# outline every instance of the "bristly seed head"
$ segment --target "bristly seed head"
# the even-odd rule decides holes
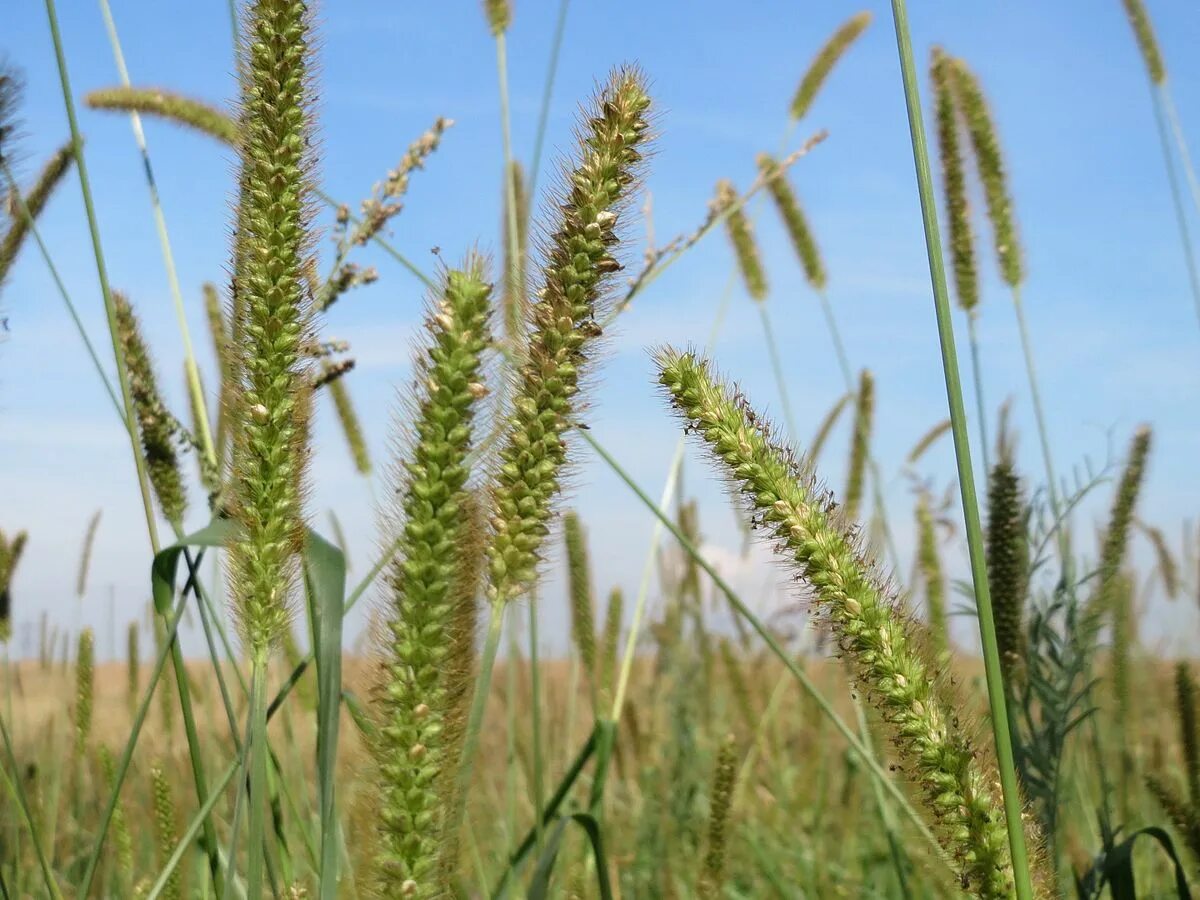
[[[1141,0],[1122,0],[1132,27],[1150,79],[1156,85],[1162,84],[1166,77],[1166,70],[1147,10]]]
[[[872,17],[870,12],[864,11],[855,15],[841,25],[822,47],[804,75],[793,98],[790,110],[790,117],[795,121],[799,121],[807,112],[820,89],[841,57],[870,24]]]
[[[613,254],[622,204],[630,198],[649,133],[648,111],[651,103],[641,72],[624,67],[613,74],[592,105],[579,134],[579,159],[565,178],[565,194],[557,205],[562,217],[551,236],[543,270],[543,288],[531,311],[532,319],[525,360],[520,369],[510,422],[492,491],[489,519],[495,531],[488,552],[489,600],[503,604],[520,595],[533,582],[567,455],[564,434],[575,422],[581,373],[586,368],[596,329],[592,327],[599,306],[621,267]]]
[[[941,164],[956,295],[960,308],[971,314],[979,302],[978,274],[976,269],[974,236],[971,222],[964,165],[960,143],[961,115],[951,81],[952,61],[939,47],[932,49],[930,71],[935,100],[938,147]]]
[[[775,159],[766,154],[760,154],[757,159],[758,166],[767,180],[766,186],[783,221],[809,283],[816,291],[823,291],[827,283],[827,274],[817,245],[806,217],[786,174]]]
[[[311,248],[308,220],[312,150],[309,75],[309,13],[304,0],[256,0],[248,7],[241,74],[243,85],[240,124],[241,176],[234,265],[235,297],[236,406],[253,414],[238,416],[233,455],[233,511],[242,528],[230,544],[230,587],[235,598],[240,628],[254,658],[266,658],[286,627],[304,534],[302,494],[307,456],[309,362],[302,350],[308,334],[311,300],[304,276]]]
[[[739,204],[740,198],[732,182],[724,179],[717,183],[714,207],[717,214],[726,213],[725,225],[748,293],[755,301],[765,301],[768,292],[767,281],[753,233],[752,225]]]

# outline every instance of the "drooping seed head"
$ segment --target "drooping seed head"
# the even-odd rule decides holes
[[[1123,0],[1123,4],[1133,30],[1149,76],[1155,85],[1163,83],[1166,77],[1165,67],[1151,21],[1142,0]]]
[[[961,117],[952,83],[951,60],[940,48],[934,47],[931,54],[930,72],[935,101],[938,148],[941,165],[946,215],[950,234],[950,247],[957,302],[965,312],[972,313],[978,305],[979,289],[975,255],[975,244],[967,192],[967,185],[960,141]]]
[[[286,625],[304,537],[302,495],[308,452],[309,360],[302,351],[308,338],[311,299],[304,275],[312,247],[309,230],[310,172],[312,162],[309,13],[304,0],[253,0],[245,17],[239,150],[241,155],[240,192],[234,260],[236,332],[238,426],[233,447],[233,513],[242,528],[230,543],[230,585],[242,634],[255,658],[266,658]]]
[[[791,103],[790,114],[792,120],[799,121],[809,110],[817,94],[829,76],[833,68],[848,49],[870,24],[872,17],[870,12],[864,11],[855,15],[840,26],[822,47],[803,76]]]
[[[363,475],[369,475],[373,469],[361,425],[343,378],[336,378],[327,385],[327,389],[334,403],[335,410],[357,471]]]
[[[960,712],[938,687],[937,671],[920,651],[909,620],[878,581],[850,534],[845,531],[833,500],[821,494],[790,453],[775,443],[762,419],[751,410],[739,394],[712,375],[709,365],[691,355],[668,349],[659,354],[660,381],[688,428],[702,438],[731,480],[731,492],[744,499],[756,520],[778,544],[778,550],[812,591],[814,606],[829,622],[842,650],[893,732],[899,757],[915,780],[942,841],[961,866],[963,883],[978,897],[1009,898],[1013,883],[1003,806],[992,771],[984,764],[982,752],[959,727]]]
[[[186,510],[187,498],[176,446],[181,431],[178,422],[165,406],[138,318],[127,298],[119,292],[114,292],[113,297],[118,336],[125,356],[134,411],[138,424],[148,477],[164,517],[173,524],[181,523]]]
[[[169,91],[122,86],[94,91],[84,96],[84,102],[90,109],[131,112],[163,118],[200,132],[227,144],[236,146],[238,142],[238,125],[234,118],[223,111],[204,102]]]
[[[489,521],[494,536],[488,552],[489,599],[494,603],[505,603],[520,595],[533,583],[567,456],[566,433],[578,415],[580,381],[600,331],[596,319],[621,267],[613,253],[618,241],[617,226],[622,210],[633,191],[649,134],[649,99],[643,74],[633,68],[615,70],[592,104],[580,128],[578,158],[564,177],[564,192],[556,207],[561,218],[549,239],[543,266],[543,285],[533,306],[526,361],[520,368],[509,424],[492,490]]]
[[[82,598],[86,592],[87,578],[94,545],[103,510],[97,510],[89,521],[82,548],[77,576],[76,592],[78,597]]]
[[[23,552],[27,539],[27,532],[20,531],[9,537],[0,529],[0,643],[5,643],[12,638],[12,595],[11,591],[15,570]]]
[[[723,179],[717,183],[714,207],[718,214],[725,213],[726,230],[734,249],[736,259],[748,294],[756,301],[765,301],[768,291],[767,282],[751,224],[739,202],[740,198],[732,182]]]
[[[1012,199],[1008,184],[1004,161],[995,124],[978,79],[961,58],[949,61],[949,74],[957,104],[963,115],[972,147],[979,177],[983,186],[988,216],[992,227],[993,241],[1001,276],[1010,287],[1016,288],[1023,279],[1023,267]]]
[[[1010,452],[1002,442],[997,460],[989,474],[988,489],[986,551],[988,579],[998,646],[1006,683],[1011,683],[1016,674],[1024,668],[1026,649],[1024,620],[1029,578],[1029,555],[1024,523],[1025,510],[1021,482]]]
[[[805,273],[807,281],[817,291],[823,290],[827,283],[827,274],[809,224],[789,181],[777,162],[767,154],[760,154],[757,160],[760,169],[767,179],[766,186],[783,221]]]
[[[860,374],[859,387],[856,399],[855,415],[847,473],[847,483],[844,502],[846,516],[851,521],[859,521],[861,502],[863,495],[873,422],[874,402],[874,380],[869,370],[864,369]]]

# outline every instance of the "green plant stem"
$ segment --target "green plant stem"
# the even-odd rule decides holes
[[[671,533],[682,547],[710,577],[740,616],[744,618],[834,725],[873,776],[879,780],[933,847],[941,849],[936,838],[903,794],[804,671],[781,645],[772,633],[746,605],[733,589],[670,518],[642,489],[588,431],[583,431],[580,436],[621,478],[647,508],[651,510],[663,527]]]
[[[84,344],[88,354],[119,418],[124,419],[124,414],[116,393],[78,314],[76,309],[32,215],[19,189],[6,159],[0,159],[5,178],[10,188],[10,196],[15,199],[18,210],[24,218],[61,297]]]
[[[166,223],[139,113],[132,109],[129,114],[133,132],[143,164],[143,171],[150,196],[155,225],[173,302],[183,343],[185,371],[191,400],[198,413],[199,443],[211,466],[217,464],[206,401],[201,383],[184,307],[184,303]],[[102,14],[121,82],[128,89],[131,84],[119,38],[108,0],[99,0]]]
[[[531,677],[531,721],[533,765],[533,797],[535,811],[543,808],[545,796],[542,745],[541,686],[538,640],[538,621],[536,599],[536,590],[531,595],[528,605],[528,613]],[[539,855],[544,841],[544,831],[540,818],[536,823],[537,838],[536,843]]]
[[[838,324],[826,290],[822,288],[816,292],[822,312],[826,324],[848,395],[855,396],[856,392],[855,378]],[[902,568],[899,555],[889,523],[883,492],[883,481],[881,471],[873,451],[868,448],[867,463],[871,475],[872,499],[878,511],[885,543],[895,572],[900,572]]]
[[[544,80],[538,123],[530,169],[528,196],[532,198],[536,197],[535,189],[539,175],[552,96],[557,73],[560,53],[563,42],[569,4],[570,0],[560,0],[546,76]]]
[[[792,443],[798,442],[798,434],[787,390],[787,382],[766,303],[764,300],[755,303],[758,309],[770,360],[779,391],[788,433]]]
[[[77,896],[81,900],[87,900],[101,858],[108,829],[143,726],[156,689],[171,652],[171,643],[174,639],[186,602],[187,584],[171,614],[165,637],[148,684],[134,715],[127,741],[120,760],[117,764],[109,799],[96,830],[95,843],[86,865]],[[197,566],[203,553],[198,555]]]
[[[158,554],[159,543],[152,499],[133,409],[128,373],[116,323],[116,313],[109,282],[83,149],[54,0],[45,0],[45,7],[53,42],[65,109],[68,117],[77,170],[86,213],[98,277],[105,306],[125,415],[124,417],[134,459],[146,523],[153,553]]]
[[[1156,87],[1178,150],[1193,202],[1198,212],[1200,212],[1200,181],[1198,181],[1189,150],[1178,114],[1166,82],[1164,82]]]
[[[14,781],[10,779],[4,767],[0,767],[0,774],[3,778],[6,786],[15,799],[31,835],[31,839],[47,891],[54,900],[62,900],[62,894],[52,873],[40,840],[21,781],[19,777]],[[0,719],[0,734],[2,734],[8,763],[13,773],[17,773],[19,769],[16,762],[9,733],[3,719]]]
[[[1172,199],[1173,207],[1188,273],[1189,283],[1197,316],[1200,322],[1200,266],[1198,266],[1189,231],[1181,190],[1173,156],[1171,151],[1162,99],[1163,94],[1151,83],[1152,99],[1156,122]]]
[[[480,733],[490,691],[492,676],[503,627],[505,603],[490,603],[489,608],[489,619],[465,733],[455,781],[456,787],[455,796],[460,798],[458,807],[452,811],[453,815],[449,823],[448,833],[452,833],[461,827],[479,743]]]
[[[927,143],[910,37],[905,0],[892,0],[892,10],[917,178],[946,387],[983,653],[987,688],[1017,896],[1018,900],[1033,900],[1033,889],[1022,819],[1022,804],[1018,785],[987,574],[985,553],[971,461],[968,431],[953,334],[953,328]]]
[[[1016,286],[1012,290],[1012,300],[1017,320],[1022,349],[1039,436],[1039,440],[1047,479],[1047,492],[1053,514],[1057,520],[1064,515],[1059,498],[1057,477],[1052,457],[1047,425],[1043,409],[1031,341],[1019,290]],[[1067,565],[1066,530],[1060,525],[1059,540],[1060,556],[1064,565]]]
[[[266,704],[265,699],[268,670],[268,658],[265,653],[258,653],[252,658],[250,704],[247,712],[249,740],[249,807],[246,881],[248,898],[262,897],[263,865],[265,853],[265,816],[267,796],[267,763]]]
[[[987,430],[986,405],[984,399],[980,350],[977,331],[977,313],[972,310],[967,312],[968,336],[972,365],[972,374],[980,439],[981,452],[985,477],[991,472],[989,444]]]

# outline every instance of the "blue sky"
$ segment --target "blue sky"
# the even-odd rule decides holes
[[[988,92],[1006,151],[1029,278],[1024,293],[1060,471],[1122,451],[1137,422],[1153,423],[1156,443],[1142,511],[1178,544],[1181,523],[1198,505],[1200,343],[1145,77],[1120,3],[1019,1],[1002,4],[913,4],[910,12],[919,63],[935,42],[968,59]],[[870,366],[877,379],[876,449],[903,558],[911,558],[911,494],[899,468],[910,447],[946,410],[904,105],[888,4],[692,3],[684,5],[573,0],[547,134],[547,162],[569,151],[574,112],[612,65],[637,60],[652,78],[660,135],[647,180],[659,242],[698,224],[717,178],[751,182],[756,152],[778,148],[791,94],[814,52],[840,22],[864,6],[876,13],[872,26],[839,66],[792,141],[826,128],[830,137],[792,171],[830,271],[830,294],[855,366]],[[128,446],[34,246],[28,246],[3,292],[11,332],[0,350],[0,528],[29,528],[31,541],[14,589],[18,634],[45,609],[57,622],[95,624],[106,654],[110,587],[119,622],[138,615],[147,597],[148,546]],[[439,114],[457,121],[424,172],[414,174],[405,210],[392,224],[391,242],[427,269],[435,246],[451,261],[473,245],[498,249],[501,150],[494,47],[477,4],[404,4],[364,0],[320,9],[320,181],[328,192],[354,206]],[[653,285],[616,326],[593,391],[592,432],[654,496],[679,434],[653,385],[648,346],[704,342],[734,262],[723,234],[713,234]],[[141,309],[169,397],[182,415],[181,347],[140,164],[126,117],[80,112],[110,277]],[[205,139],[148,121],[147,135],[201,362],[214,382],[200,303],[201,282],[223,280],[227,262],[232,163],[228,151]],[[397,388],[405,388],[423,293],[418,281],[371,247],[358,260],[379,267],[381,281],[344,298],[331,312],[325,334],[349,340],[359,363],[350,382],[379,471],[386,470]],[[229,16],[223,2],[155,4],[118,0],[113,9],[133,83],[168,87],[221,104],[234,94]],[[819,311],[772,210],[755,205],[774,318],[801,437],[807,439],[842,387]],[[580,445],[571,499],[589,524],[598,588],[636,588],[653,520]],[[28,176],[68,133],[44,10],[31,0],[6,11],[0,50],[27,73],[21,172]],[[981,221],[984,278],[981,335],[989,402],[1013,398],[1022,465],[1037,480],[1042,473],[1011,302],[997,279]],[[361,575],[377,544],[376,501],[387,489],[355,475],[328,408],[318,412],[312,514],[318,528],[335,508],[351,540],[353,567]],[[515,151],[527,163],[531,155],[557,2],[519,2],[509,40]],[[77,180],[70,179],[45,212],[41,229],[97,346],[108,344]],[[757,555],[739,562],[737,522],[703,459],[689,453],[684,484],[701,502],[705,544],[760,606],[777,606],[780,575]],[[1200,144],[1200,14],[1181,0],[1150,0],[1177,104],[1191,145]],[[779,404],[753,306],[737,281],[716,356],[759,405],[779,415]],[[97,4],[59,4],[75,96],[118,80]],[[1153,645],[1180,651],[1196,629],[1193,603],[1152,598],[1145,632]],[[75,562],[88,518],[104,508],[87,598],[74,596]],[[548,644],[560,647],[565,610],[555,552],[541,606]],[[921,473],[942,488],[953,476],[952,448],[946,440],[922,461]],[[831,440],[821,471],[840,490],[845,426]],[[1102,523],[1107,488],[1075,518],[1085,543]],[[944,548],[953,572],[962,573],[963,547],[956,540]],[[635,263],[644,233],[638,223],[629,230]],[[197,489],[189,525],[204,524]],[[972,623],[961,621],[957,633],[969,645]]]

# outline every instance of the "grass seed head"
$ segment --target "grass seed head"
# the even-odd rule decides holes
[[[177,834],[176,813],[172,789],[163,765],[156,762],[151,768],[154,826],[159,866],[163,867],[174,851],[178,838]],[[181,900],[181,877],[178,866],[170,877],[161,895],[166,900]]]
[[[1150,79],[1156,85],[1164,82],[1166,77],[1165,67],[1151,21],[1142,0],[1123,0],[1123,4],[1133,30]]]
[[[369,475],[373,469],[360,421],[343,378],[336,378],[328,383],[327,389],[333,401],[336,413],[357,471],[363,475]]]
[[[94,91],[84,96],[84,102],[91,109],[138,113],[165,119],[200,132],[224,143],[236,146],[238,142],[238,123],[225,112],[204,102],[169,91],[131,87],[115,87]]]
[[[967,184],[960,140],[961,130],[961,117],[952,82],[952,61],[939,47],[932,50],[930,71],[935,101],[938,148],[941,165],[946,214],[950,237],[950,247],[956,295],[959,307],[970,314],[976,309],[979,299],[979,286],[975,255],[975,244],[967,192]]]
[[[1026,652],[1024,620],[1029,578],[1029,556],[1024,524],[1025,511],[1022,485],[1010,452],[1002,443],[1000,455],[989,474],[988,487],[986,550],[987,568],[998,647],[1006,682],[1010,684],[1016,672],[1024,667]]]
[[[2,283],[13,265],[30,232],[30,220],[37,220],[56,189],[61,183],[74,161],[73,146],[68,142],[53,153],[43,166],[32,186],[21,198],[24,204],[24,210],[19,202],[14,202],[10,211],[11,223],[0,242],[0,283]]]
[[[309,362],[302,350],[309,336],[311,297],[303,275],[312,250],[309,226],[312,160],[309,11],[304,0],[254,0],[247,9],[242,64],[240,193],[234,266],[239,303],[236,400],[238,428],[233,445],[233,510],[241,528],[230,544],[230,584],[242,633],[254,658],[266,658],[286,626],[304,538],[303,491],[308,454]]]
[[[484,11],[493,35],[499,36],[505,33],[511,24],[512,14],[512,5],[510,0],[483,0]]]
[[[0,643],[5,643],[12,638],[12,586],[15,570],[23,552],[27,539],[27,533],[21,530],[8,538],[0,529]]]
[[[928,495],[923,492],[917,502],[918,550],[918,565],[924,582],[927,618],[936,660],[948,659],[950,654],[950,644],[946,608],[945,583],[939,551],[936,527]]]
[[[723,885],[728,846],[729,819],[737,773],[738,753],[736,737],[729,733],[722,742],[718,753],[711,786],[708,825],[707,848],[699,881],[699,895],[706,900],[714,900],[721,895]]]
[[[187,496],[176,446],[181,434],[179,423],[163,403],[150,355],[136,314],[127,297],[114,291],[113,298],[118,335],[127,365],[132,402],[139,429],[148,477],[164,517],[174,525],[180,524],[186,511]]]
[[[566,433],[578,415],[580,381],[600,332],[597,316],[621,266],[612,253],[618,243],[617,226],[626,203],[633,194],[650,129],[649,114],[651,102],[641,71],[626,66],[615,71],[590,105],[579,131],[578,156],[571,171],[564,173],[564,193],[556,207],[561,216],[548,242],[543,269],[543,285],[533,306],[526,360],[518,372],[513,408],[492,489],[489,522],[494,536],[488,551],[489,599],[494,603],[507,603],[528,589],[534,581],[567,456]]]
[[[853,16],[840,26],[822,47],[803,76],[791,103],[790,114],[793,121],[800,121],[809,110],[817,94],[829,76],[835,65],[869,25],[872,18],[871,12],[863,11]]]
[[[569,587],[571,606],[571,636],[579,655],[583,670],[594,687],[596,676],[596,657],[595,624],[593,605],[591,578],[586,537],[580,518],[574,511],[568,511],[564,517],[564,541],[566,549]]]
[[[766,186],[782,219],[804,271],[807,281],[817,291],[824,290],[827,284],[827,273],[809,224],[785,172],[780,169],[778,162],[766,154],[760,154],[757,160],[760,169],[767,179]]]
[[[91,628],[85,628],[79,635],[76,660],[76,688],[74,724],[75,732],[75,750],[77,758],[83,758],[91,733],[95,692],[94,681],[94,635]]]
[[[960,710],[949,705],[938,685],[937,670],[922,654],[911,622],[881,585],[850,534],[845,529],[832,499],[819,493],[790,452],[775,444],[766,425],[734,390],[713,375],[708,362],[667,348],[658,355],[660,381],[688,429],[702,437],[757,521],[778,543],[778,550],[812,591],[814,604],[831,625],[843,654],[849,659],[884,720],[891,726],[901,762],[909,769],[945,845],[960,865],[963,882],[979,898],[1009,898],[1013,879],[1002,801],[992,772],[984,765],[981,751],[959,726]]]
[[[739,204],[740,198],[732,182],[723,179],[716,185],[715,208],[718,214],[727,211],[725,221],[727,233],[732,244],[741,274],[748,293],[755,301],[765,301],[768,291],[767,280],[753,232],[752,224]]]
[[[860,375],[847,471],[847,484],[844,499],[845,515],[851,521],[858,521],[860,514],[860,510],[864,489],[873,421],[874,405],[874,380],[869,370],[863,369]]]

